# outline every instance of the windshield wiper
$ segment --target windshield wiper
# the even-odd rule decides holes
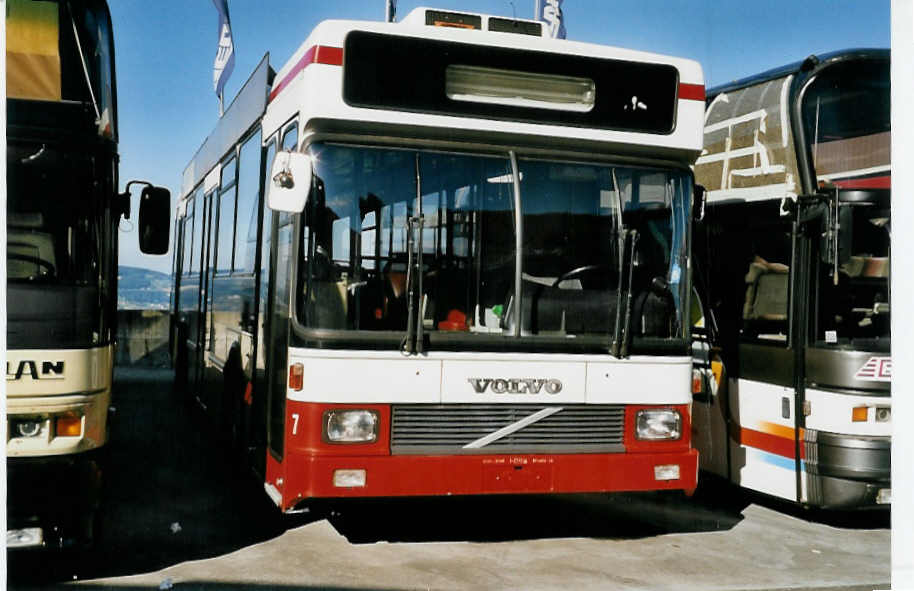
[[[629,269],[628,276],[624,325],[622,329],[622,342],[621,346],[620,357],[627,357],[631,338],[631,332],[630,328],[633,303],[633,293],[632,286],[636,247],[639,237],[638,229],[632,229],[627,232],[631,235],[631,245],[629,259]],[[622,291],[620,285],[620,293]]]
[[[406,293],[407,297],[407,333],[400,348],[407,354],[422,353],[424,348],[423,319],[416,316],[422,313],[421,304],[417,305],[417,299],[421,301],[422,287],[422,255],[421,240],[424,223],[424,216],[420,215],[408,218]]]
[[[613,338],[610,349],[610,354],[621,359],[622,321],[621,315],[623,299],[623,290],[622,277],[624,266],[626,241],[628,236],[628,232],[624,225],[622,217],[623,213],[623,204],[620,189],[616,175],[615,168],[612,168],[612,175],[614,190],[616,195],[617,207],[616,228],[618,240],[619,263],[618,270],[619,276],[617,288],[616,317]]]

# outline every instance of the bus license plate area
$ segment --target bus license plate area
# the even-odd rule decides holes
[[[482,469],[483,489],[495,492],[513,492],[548,491],[553,488],[553,462],[545,460],[538,461],[527,458],[497,458],[484,460]]]

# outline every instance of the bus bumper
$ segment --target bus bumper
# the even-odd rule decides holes
[[[891,438],[880,436],[860,436],[807,431],[805,468],[807,475],[807,494],[809,503],[828,509],[890,507],[891,499]]]
[[[46,457],[13,457],[7,459],[7,547],[11,549],[24,548],[41,548],[54,549],[89,546],[94,538],[95,519],[99,503],[102,473],[101,450],[77,454]]]
[[[523,454],[441,456],[323,456],[291,452],[281,465],[275,464],[271,470],[268,466],[267,491],[284,511],[293,508],[299,503],[312,498],[426,496],[490,494],[608,492],[667,490],[681,490],[691,495],[697,484],[698,454],[694,449],[675,452],[644,453],[533,455]]]

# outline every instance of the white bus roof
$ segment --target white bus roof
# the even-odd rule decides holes
[[[588,43],[536,36],[530,27],[535,21],[423,8],[416,8],[397,24],[374,21],[330,20],[319,23],[295,52],[270,80],[262,113],[264,138],[297,115],[304,140],[332,123],[336,134],[346,125],[353,132],[395,137],[402,135],[476,143],[494,145],[537,146],[541,149],[560,148],[588,153],[598,152],[622,157],[645,158],[691,164],[701,151],[704,113],[704,81],[701,66],[693,60]],[[630,101],[645,109],[635,91],[625,89],[629,80],[632,88],[642,82],[638,67],[676,68],[671,78],[679,87],[663,95],[668,104],[656,106],[670,112],[670,129],[646,131],[592,125],[560,112],[547,121],[535,117],[487,116],[475,112],[459,114],[375,105],[355,104],[345,99],[346,62],[345,48],[353,33],[365,36],[401,37],[403,43],[459,44],[453,48],[485,48],[492,52],[526,54],[528,69],[535,68],[539,55],[531,62],[531,53],[542,54],[542,60],[553,60],[553,71],[560,71],[563,60],[627,65],[632,75],[615,78],[603,89],[627,95],[612,106],[617,112],[628,107],[622,103]],[[187,195],[222,156],[215,153],[229,145],[216,139],[234,137],[254,123],[252,118],[246,127],[240,120],[232,125],[238,131],[226,132],[227,120],[220,123],[185,171],[181,194]],[[425,25],[426,20],[434,22],[440,14],[477,17],[480,29]],[[421,88],[425,72],[418,71],[404,86]],[[497,20],[499,27],[513,29],[515,22],[523,33],[484,30]],[[393,64],[383,63],[387,68],[410,68],[410,55]],[[262,97],[264,91],[251,88],[251,93]],[[605,71],[601,63],[593,71]],[[596,96],[602,95],[598,84]]]

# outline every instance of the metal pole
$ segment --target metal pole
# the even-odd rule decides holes
[[[541,1],[539,0],[534,0],[534,20],[538,20],[537,21],[541,20],[542,15],[541,12]]]

